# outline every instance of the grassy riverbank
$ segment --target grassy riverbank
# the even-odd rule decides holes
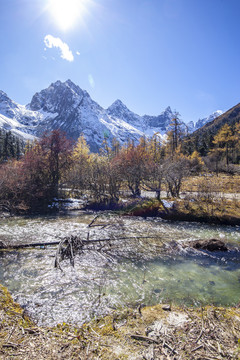
[[[148,359],[240,359],[240,308],[222,308],[209,306],[202,308],[181,308],[173,306],[170,308],[159,305],[137,309],[125,309],[121,311],[115,311],[109,315],[78,327],[63,323],[52,328],[39,327],[29,318],[24,310],[13,301],[7,289],[0,285],[0,359],[7,359],[77,359],[106,359],[110,360],[129,359],[135,360]]]
[[[175,199],[177,198],[159,201],[155,199],[150,199],[144,200],[140,199],[131,202],[127,205],[118,211],[123,215],[150,217],[154,216],[163,218],[163,219],[175,221],[192,221],[225,225],[240,225],[240,204],[234,200],[220,199],[206,199],[202,197],[196,197],[190,196],[183,199]]]

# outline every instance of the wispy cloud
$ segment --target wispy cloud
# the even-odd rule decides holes
[[[80,52],[78,51],[76,51],[76,55],[80,56]]]
[[[57,38],[51,35],[46,35],[44,39],[44,42],[47,48],[51,48],[55,47],[60,49],[61,53],[61,58],[63,58],[63,59],[71,62],[75,59],[74,58],[72,51],[68,48],[70,47],[59,38]]]
[[[93,78],[92,74],[89,74],[88,76],[88,80],[91,87],[94,88],[95,86],[95,82]]]

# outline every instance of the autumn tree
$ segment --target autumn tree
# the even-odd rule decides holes
[[[6,205],[10,212],[17,213],[28,210],[29,206],[25,200],[24,194],[28,194],[28,184],[26,180],[26,174],[23,168],[22,163],[15,160],[11,160],[6,163],[0,165],[0,205]]]
[[[147,142],[147,146],[146,144],[147,150],[148,158],[152,160],[155,164],[156,163],[162,160],[164,156],[163,147],[163,142],[161,137],[159,133],[155,133]]]
[[[156,192],[156,198],[160,201],[160,197],[164,172],[163,165],[163,160],[164,156],[163,151],[162,141],[158,133],[156,133],[149,139],[145,139],[144,163],[144,168],[142,181],[142,185],[143,189],[145,189]]]
[[[120,148],[120,142],[114,137],[112,140],[111,145],[112,149],[111,149],[113,156],[117,156],[119,154]]]
[[[0,201],[8,201],[16,211],[23,209],[30,212],[41,212],[46,211],[54,198],[58,193],[58,189],[59,183],[66,170],[69,168],[70,163],[71,143],[59,131],[55,131],[46,136],[46,133],[42,139],[33,143],[27,150],[25,154],[20,161],[11,161],[1,166],[1,177],[5,180],[1,182],[0,197]],[[6,174],[11,174],[12,171],[12,175],[8,180]]]
[[[71,163],[71,158],[72,144],[70,140],[66,138],[65,134],[59,130],[53,130],[50,134],[45,133],[39,143],[42,153],[45,158],[45,165],[48,171],[50,190],[54,198],[58,196],[59,184],[60,179],[70,167]]]
[[[91,162],[92,155],[90,154],[90,150],[88,145],[85,139],[83,133],[78,139],[77,143],[76,144],[73,149],[72,156],[72,165],[67,178],[68,183],[73,190],[76,189],[83,191],[87,188],[87,182],[89,181],[88,176],[89,169]]]
[[[147,187],[148,190],[156,192],[156,199],[160,200],[161,193],[164,175],[165,170],[164,168],[163,161],[159,162],[155,162],[151,160],[150,160],[145,163],[145,167],[144,176],[142,182],[144,187]]]
[[[169,130],[167,133],[167,146],[166,144],[167,150],[170,156],[174,156],[178,147],[179,147],[182,137],[184,133],[183,128],[183,122],[179,120],[179,115],[177,112],[174,117],[172,119],[169,125]]]
[[[240,159],[240,122],[239,122],[235,124],[234,129],[233,135],[234,139],[234,144],[233,151],[234,149],[233,159],[235,163],[239,163]]]
[[[167,191],[173,197],[179,197],[181,188],[182,187],[183,179],[189,175],[189,160],[185,157],[181,156],[174,159],[169,159],[168,157],[165,161],[164,166],[164,180],[166,185]]]
[[[188,158],[190,160],[189,162],[189,166],[191,174],[195,174],[199,173],[202,169],[204,165],[204,163],[199,153],[195,150]]]
[[[228,124],[226,124],[222,126],[222,127],[219,131],[215,136],[213,142],[214,146],[215,144],[215,148],[213,151],[216,149],[218,152],[222,152],[224,154],[226,161],[226,165],[229,166],[230,152],[233,148],[234,140],[234,136],[233,132],[231,128]]]
[[[145,166],[147,161],[147,156],[145,140],[143,138],[138,145],[134,147],[134,144],[130,143],[125,147],[120,150],[119,155],[115,159],[123,180],[125,181],[127,186],[131,192],[133,197],[136,197],[141,195],[140,185],[144,176],[146,168]]]
[[[119,194],[122,178],[120,175],[118,164],[114,160],[110,160],[105,154],[105,156],[96,154],[92,154],[89,164],[87,177],[86,188],[90,193],[93,199],[99,203],[109,204],[117,202],[119,198]]]

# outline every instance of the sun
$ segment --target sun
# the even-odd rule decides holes
[[[53,18],[56,25],[60,27],[62,30],[66,30],[74,26],[81,17],[86,10],[86,4],[87,0],[49,0],[49,9],[50,13]]]

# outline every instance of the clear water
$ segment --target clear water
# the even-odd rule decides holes
[[[123,218],[103,214],[98,221],[110,226],[103,228],[90,228],[90,239],[131,236],[157,236],[157,239],[142,239],[140,243],[135,241],[131,246],[131,258],[107,258],[96,252],[90,251],[76,257],[74,269],[66,259],[61,265],[62,271],[54,268],[54,263],[56,247],[34,248],[0,253],[0,283],[8,287],[16,300],[27,309],[38,324],[53,325],[57,323],[68,322],[80,324],[95,316],[105,314],[113,309],[125,306],[136,306],[141,303],[146,305],[167,302],[190,305],[212,304],[229,306],[240,302],[240,253],[234,250],[240,243],[240,231],[238,227],[217,226],[192,223],[172,223],[163,221],[159,219]],[[25,243],[53,241],[68,235],[77,234],[84,238],[89,230],[87,226],[95,215],[77,212],[68,216],[50,217],[3,219],[0,223],[0,240],[7,242]],[[172,240],[178,242],[209,238],[223,238],[233,250],[227,253],[201,253],[196,251],[176,250],[161,251],[162,244],[171,244]],[[122,241],[122,255],[126,250],[126,242]]]

